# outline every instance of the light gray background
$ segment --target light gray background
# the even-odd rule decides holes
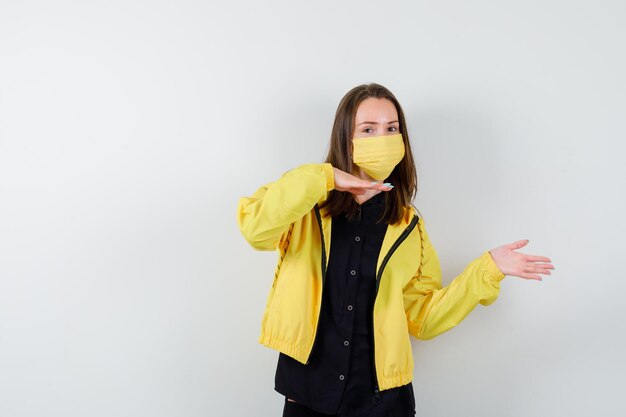
[[[624,416],[624,261],[626,60],[624,56],[626,7],[623,1],[472,1],[210,2],[180,1],[1,1],[0,6],[0,416],[280,416],[284,399],[272,389],[278,353],[258,345],[257,337],[277,254],[252,250],[240,235],[235,218],[237,200],[295,166],[324,159],[335,109],[344,92],[363,82],[379,82],[394,91],[406,111],[420,184],[418,204],[442,263],[445,285],[484,250],[525,238],[531,242],[519,252],[551,256],[557,271],[542,282],[505,277],[499,299],[489,307],[478,306],[461,325],[431,341],[413,340],[417,416]]]

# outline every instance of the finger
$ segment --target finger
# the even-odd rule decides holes
[[[371,184],[366,187],[369,190],[389,191],[393,190],[393,187],[387,186],[389,185],[379,184]]]
[[[526,273],[518,275],[519,277],[527,279],[532,279],[540,281],[542,281],[542,279],[539,275],[533,274],[527,274]]]
[[[530,261],[529,261],[526,263],[542,270],[553,270],[555,269],[554,265],[553,265],[549,263],[538,263]]]
[[[394,187],[393,186],[381,185],[379,187],[375,188],[381,191],[387,192],[393,190]]]
[[[527,261],[540,262],[550,262],[552,261],[548,258],[543,256],[531,255],[525,255]]]
[[[369,184],[365,186],[366,189],[375,190],[385,191],[389,191],[393,189],[393,186],[391,186],[385,185],[381,183],[376,183],[378,184]]]
[[[527,239],[523,240],[521,240],[505,245],[507,248],[513,250],[518,249],[525,246],[530,241]]]
[[[546,269],[550,269],[554,270],[555,268],[552,264],[544,263],[534,263],[532,264],[538,267]]]
[[[524,272],[532,272],[542,274],[552,275],[549,269],[541,265],[528,265],[524,270]]]
[[[384,191],[389,191],[387,190],[393,189],[393,186],[384,185],[390,183],[374,182],[370,182],[363,180],[362,180],[353,186],[369,189],[372,189]]]

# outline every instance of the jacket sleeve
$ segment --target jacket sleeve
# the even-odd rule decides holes
[[[252,247],[258,250],[276,250],[284,238],[290,224],[301,218],[313,208],[330,190],[334,189],[334,169],[329,162],[319,164],[305,164],[292,169],[283,174],[278,180],[261,186],[252,196],[239,198],[237,213],[238,225],[242,234]]]
[[[494,262],[488,250],[467,265],[461,274],[456,277],[448,286],[442,288],[441,268],[437,254],[423,225],[423,219],[419,219],[419,223],[422,241],[422,252],[423,256],[421,268],[403,289],[403,296],[409,332],[417,339],[428,340],[458,325],[474,308],[479,303],[485,306],[492,304],[497,298],[500,288],[500,282],[505,276]]]

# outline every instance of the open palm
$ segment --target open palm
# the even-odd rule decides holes
[[[388,191],[394,188],[379,182],[373,182],[361,179],[337,168],[334,168],[334,182],[336,190],[341,191],[349,192],[356,195],[360,195],[365,194],[369,190],[375,190]]]
[[[489,251],[494,261],[500,270],[506,275],[517,276],[526,279],[533,279],[542,281],[540,274],[544,274],[551,275],[550,269],[554,269],[549,258],[542,256],[522,254],[514,251],[527,245],[529,240],[521,240],[512,243],[500,246]]]

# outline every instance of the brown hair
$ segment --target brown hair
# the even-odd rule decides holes
[[[403,110],[393,93],[383,86],[375,83],[358,85],[348,91],[341,100],[336,111],[335,118],[331,134],[328,154],[324,162],[328,163],[342,171],[353,174],[352,147],[352,139],[354,135],[354,124],[357,108],[364,99],[371,97],[388,99],[394,104],[398,114],[399,129],[405,145],[405,155],[393,170],[387,180],[395,186],[391,191],[380,191],[386,193],[385,200],[385,207],[379,221],[384,221],[393,224],[399,222],[403,215],[405,207],[415,207],[412,202],[417,192],[417,178],[415,166],[409,142],[409,138]],[[331,190],[327,199],[319,207],[326,207],[329,216],[334,216],[345,212],[348,219],[353,219],[356,215],[359,204],[351,193],[335,190]]]

